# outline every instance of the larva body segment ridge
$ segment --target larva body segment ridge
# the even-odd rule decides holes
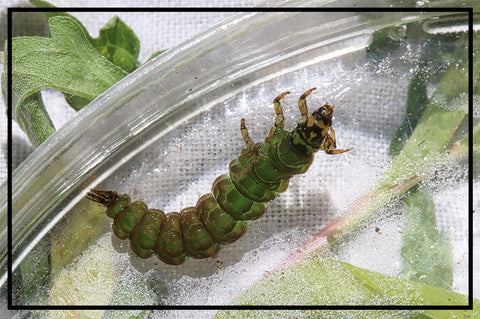
[[[311,164],[317,151],[322,150],[329,154],[338,154],[349,151],[336,149],[335,135],[332,125],[333,107],[327,103],[309,115],[305,99],[315,88],[304,92],[298,102],[300,111],[302,115],[296,127],[291,131],[285,130],[283,111],[280,102],[289,92],[285,92],[276,97],[273,102],[276,115],[275,125],[263,142],[255,143],[249,136],[244,119],[241,119],[241,133],[246,145],[239,157],[230,163],[228,174],[221,175],[213,183],[211,192],[200,197],[195,206],[185,208],[180,211],[167,214],[157,209],[149,209],[146,204],[140,201],[132,202],[128,195],[110,191],[92,190],[87,194],[87,198],[104,206],[108,217],[113,218],[112,228],[115,235],[122,239],[129,238],[132,251],[141,258],[148,258],[153,255],[168,264],[179,265],[189,258],[201,259],[216,256],[221,248],[237,240],[246,232],[249,221],[260,218],[267,210],[268,203],[286,190],[292,176],[305,173]]]

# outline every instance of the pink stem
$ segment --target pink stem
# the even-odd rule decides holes
[[[421,180],[419,176],[415,176],[388,190],[377,189],[366,194],[358,199],[347,208],[344,212],[329,223],[317,233],[307,242],[293,253],[281,264],[273,271],[275,272],[300,263],[309,257],[328,247],[329,245],[345,235],[350,230],[358,226],[380,208],[384,206],[407,191]]]

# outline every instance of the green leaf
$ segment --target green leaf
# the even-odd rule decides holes
[[[465,306],[469,303],[467,296],[452,291],[437,287],[417,282],[397,278],[381,274],[368,270],[356,267],[346,263],[341,263],[345,268],[349,269],[355,277],[381,296],[384,296],[399,304],[416,305],[432,305]],[[445,319],[458,318],[480,318],[480,301],[474,298],[473,306],[473,310],[421,310],[421,312],[431,318]]]
[[[88,99],[77,96],[76,95],[64,94],[65,98],[67,102],[71,107],[77,111],[78,111],[87,105],[91,102],[91,99]]]
[[[260,281],[250,288],[245,294],[234,300],[233,304],[244,305],[385,305],[466,305],[468,301],[466,296],[444,289],[421,283],[380,274],[328,258],[312,258],[299,265],[282,270]],[[390,316],[394,318],[401,318],[406,316],[397,311],[363,311],[358,313],[348,312],[349,318],[384,318]],[[460,315],[467,314],[473,316],[478,315],[477,311],[450,310],[444,311],[428,310],[423,313],[431,318],[464,318]],[[217,314],[216,318],[247,318],[258,317],[254,311],[224,311]],[[311,312],[301,311],[291,316],[298,317],[320,317],[327,314],[331,318],[344,318],[347,312]],[[476,299],[475,305],[480,305]]]
[[[233,301],[232,304],[239,305],[312,305],[367,304],[375,297],[375,293],[368,289],[359,281],[339,262],[330,258],[316,258],[308,260],[301,264],[276,272],[253,285],[241,296]],[[263,318],[254,310],[252,311],[220,311],[215,318]],[[303,311],[301,312],[288,312],[291,318],[309,317],[312,313]],[[265,318],[276,317],[274,312],[262,312]],[[277,317],[283,317],[278,312]]]
[[[408,92],[406,114],[405,120],[396,132],[391,143],[389,152],[391,157],[398,155],[415,128],[428,103],[427,90],[427,83],[426,79],[428,72],[425,65],[418,68],[414,74],[408,88]]]
[[[51,38],[37,37],[21,37],[13,39],[12,43],[13,57],[13,86],[14,90],[13,99],[14,109],[25,95],[29,95],[45,87],[50,87],[71,94],[86,98],[93,99],[126,75],[126,72],[109,62],[93,48],[79,24],[71,18],[58,16],[49,19]]]
[[[83,287],[78,287],[84,280],[93,285],[105,285],[95,291],[100,292],[103,304],[120,305],[143,305],[154,304],[156,300],[156,295],[147,279],[139,272],[131,268],[128,263],[117,262],[113,255],[114,251],[110,243],[110,235],[106,234],[111,227],[110,222],[103,212],[103,208],[90,201],[85,200],[78,203],[65,219],[53,230],[51,237],[51,247],[50,251],[51,259],[52,295],[50,299],[50,304],[54,304],[60,300],[68,299],[76,304],[84,304],[92,298]],[[110,318],[144,318],[149,311],[131,310],[119,310],[117,311],[97,312],[103,319]],[[76,291],[64,299],[61,294],[70,289]],[[103,295],[107,291],[110,299]],[[78,276],[84,278],[77,282]],[[84,314],[77,311],[77,315]]]
[[[24,305],[46,304],[48,296],[48,291],[50,276],[50,268],[49,255],[44,253],[50,249],[50,242],[47,240],[42,240],[27,254],[17,270],[13,274],[16,278],[19,274],[20,277],[13,281],[17,283],[21,282],[21,285],[13,291],[13,295],[14,303]]]
[[[21,107],[17,111],[16,120],[20,127],[27,135],[33,146],[35,147],[39,145],[55,131],[55,128],[45,108],[40,92],[37,92],[25,99]]]
[[[460,102],[459,97],[462,97],[465,102],[468,95],[468,67],[468,44],[467,37],[465,34],[459,42],[457,48],[454,52],[453,55],[455,63],[451,63],[448,70],[443,77],[441,82],[438,84],[435,95],[431,99],[439,104],[454,107]],[[473,32],[473,68],[474,72],[473,77],[475,82],[478,82],[479,78],[480,59],[478,55],[480,54],[480,32]],[[480,94],[480,87],[477,85],[473,85],[473,94]],[[480,22],[480,19],[476,18],[475,23]]]
[[[453,279],[452,248],[448,238],[445,233],[437,231],[435,211],[432,196],[424,190],[419,189],[406,196],[405,201],[408,206],[405,213],[404,222],[402,255],[403,259],[402,270],[402,275],[408,279],[425,283],[450,290]]]
[[[393,160],[392,166],[385,174],[381,187],[390,187],[415,176],[418,171],[426,170],[428,166],[433,166],[433,162],[439,154],[443,153],[451,142],[456,129],[466,116],[467,95],[468,91],[468,60],[465,56],[467,51],[463,45],[467,43],[465,35],[458,43],[458,49],[452,54],[459,63],[455,64],[450,64],[447,70],[443,75],[433,95],[423,111],[417,111],[421,116],[407,142],[394,144],[392,152],[398,154]],[[409,100],[412,104],[407,106],[413,108],[416,103],[423,103],[425,96],[423,85],[412,82],[409,93]],[[480,52],[480,46],[474,50],[474,66],[480,66],[480,60],[478,56]],[[475,32],[475,38],[479,37],[480,32]],[[415,121],[415,118],[409,118],[405,121]],[[421,78],[414,78],[414,81],[421,80]],[[400,135],[404,131],[400,128]]]
[[[93,38],[89,35],[87,30],[81,22],[73,16],[65,12],[41,12],[48,18],[59,16],[66,16],[75,20],[81,28],[86,36],[89,42],[94,46],[96,50],[111,62],[128,72],[131,72],[139,66],[138,57],[140,46],[139,40],[134,32],[121,20],[116,16],[109,21],[101,30],[98,38]],[[70,106],[78,111],[89,103],[93,99],[88,99],[68,94],[65,94],[66,99]],[[40,0],[30,0],[31,3],[40,8],[54,8],[55,6],[46,1]]]
[[[390,188],[416,176],[417,172],[428,172],[428,168],[433,166],[439,155],[445,151],[450,143],[453,134],[466,115],[465,110],[447,110],[441,106],[434,102],[430,102],[409,139],[405,144],[401,151],[393,160],[391,167],[384,175],[380,184],[380,188]]]
[[[126,25],[122,20],[115,16],[100,30],[99,37],[94,39],[92,43],[97,50],[110,61],[128,72],[131,72],[139,66],[139,62],[137,60],[140,48],[140,43],[136,35],[131,28]]]
[[[32,144],[36,145],[40,143],[54,131],[53,125],[48,126],[49,118],[42,104],[33,102],[25,105],[25,101],[42,89],[47,87],[88,100],[92,100],[126,75],[125,71],[111,63],[96,50],[88,40],[88,36],[80,24],[70,17],[64,16],[56,16],[49,19],[51,38],[39,37],[20,37],[12,39],[12,59],[13,118],[25,129],[28,136],[32,136]],[[2,81],[2,87],[5,97],[6,87],[6,81]],[[6,69],[2,75],[5,80],[6,74]],[[39,118],[41,119],[41,123],[34,122]]]
[[[76,258],[73,262],[52,275],[49,299],[49,305],[108,305],[113,296],[114,288],[117,281],[116,266],[114,255],[114,250],[111,244],[110,236],[104,235],[98,242]],[[70,318],[101,318],[105,310],[81,310],[69,309],[60,311],[54,310],[57,317]]]
[[[65,16],[75,20],[82,29],[84,34],[86,35],[89,41],[93,46],[93,38],[89,34],[87,30],[83,24],[75,17],[65,12],[60,11],[58,12],[53,12],[45,11],[41,13],[48,19],[52,17],[61,16]],[[65,98],[67,102],[71,107],[77,111],[87,105],[92,99],[87,99],[79,97],[74,95],[68,94],[64,94]],[[39,8],[55,8],[55,6],[47,1],[39,0],[29,0],[32,4]]]
[[[79,202],[69,213],[67,218],[62,219],[52,231],[51,236],[50,260],[52,276],[54,276],[63,269],[90,246],[97,241],[100,237],[111,229],[110,223],[108,219],[104,217],[103,208],[88,201],[84,200]]]
[[[402,25],[396,25],[394,26],[388,26],[380,29],[374,32],[372,42],[367,48],[365,54],[366,60],[372,62],[371,66],[376,65],[375,61],[376,62],[383,60],[400,47],[402,38],[400,31],[408,30]]]
[[[139,66],[139,62],[137,60],[140,48],[140,43],[136,35],[131,28],[127,25],[116,15],[100,29],[99,38],[92,38],[82,23],[75,17],[65,12],[41,12],[48,18],[59,16],[65,16],[69,17],[77,22],[90,42],[95,48],[101,54],[111,62],[128,72],[131,72]],[[46,1],[40,0],[30,0],[31,3],[37,7],[42,8],[55,8],[55,6]]]
[[[479,123],[473,128],[472,132],[472,136],[473,152],[479,152],[480,150],[480,123]],[[466,150],[468,150],[468,146],[469,138],[468,133],[465,137],[458,141],[458,142],[453,149],[458,152],[466,153],[465,149]]]
[[[38,95],[27,101],[29,105],[23,105],[26,100],[42,89],[48,87],[61,91],[72,108],[79,110],[127,74],[139,66],[138,57],[140,46],[139,40],[133,31],[115,15],[101,30],[98,38],[92,38],[82,23],[73,16],[65,12],[42,12],[49,19],[51,38],[33,37],[23,37],[12,39],[13,70],[12,79],[13,97],[13,119],[17,121],[23,120],[20,126],[26,133],[33,145],[37,146],[45,140],[55,129]],[[38,8],[56,8],[50,3],[43,0],[29,0]],[[6,69],[2,75],[2,90],[6,98]]]
[[[59,16],[66,16],[72,18],[76,20],[77,19],[73,16],[65,12],[60,11],[56,12],[49,11],[45,11],[41,13],[48,19],[52,17]],[[42,8],[54,8],[56,7],[52,4],[46,1],[42,0],[29,0],[35,7]],[[85,33],[88,33],[86,29],[82,24]]]
[[[168,50],[161,50],[159,51],[158,51],[152,54],[147,60],[148,61],[156,57],[157,56],[158,56],[164,52]]]

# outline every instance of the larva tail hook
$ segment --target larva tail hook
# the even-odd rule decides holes
[[[113,191],[103,191],[92,189],[91,190],[91,191],[87,193],[87,194],[86,198],[93,201],[101,204],[105,206],[107,206],[111,203],[118,197],[117,192]]]

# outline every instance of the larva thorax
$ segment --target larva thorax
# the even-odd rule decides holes
[[[229,166],[229,173],[218,177],[213,183],[211,192],[200,197],[194,207],[188,207],[177,212],[166,214],[156,209],[149,209],[145,203],[138,201],[132,203],[128,194],[119,195],[114,191],[91,190],[87,195],[88,199],[99,203],[106,207],[106,214],[114,220],[112,228],[116,236],[122,239],[129,238],[132,249],[139,257],[147,258],[154,254],[161,260],[168,264],[177,265],[182,264],[186,258],[205,258],[215,256],[222,247],[240,238],[247,230],[248,222],[262,216],[267,211],[267,203],[287,189],[289,180],[293,175],[305,173],[312,163],[316,151],[323,150],[328,154],[339,154],[350,150],[337,150],[332,122],[333,107],[327,103],[309,116],[306,104],[306,98],[315,88],[305,92],[299,99],[299,108],[302,115],[296,127],[291,131],[285,130],[283,112],[280,101],[288,92],[283,93],[276,97],[273,102],[276,114],[275,125],[262,143],[254,143],[249,137],[244,118],[241,122],[241,132],[246,145],[238,158],[233,160]]]

